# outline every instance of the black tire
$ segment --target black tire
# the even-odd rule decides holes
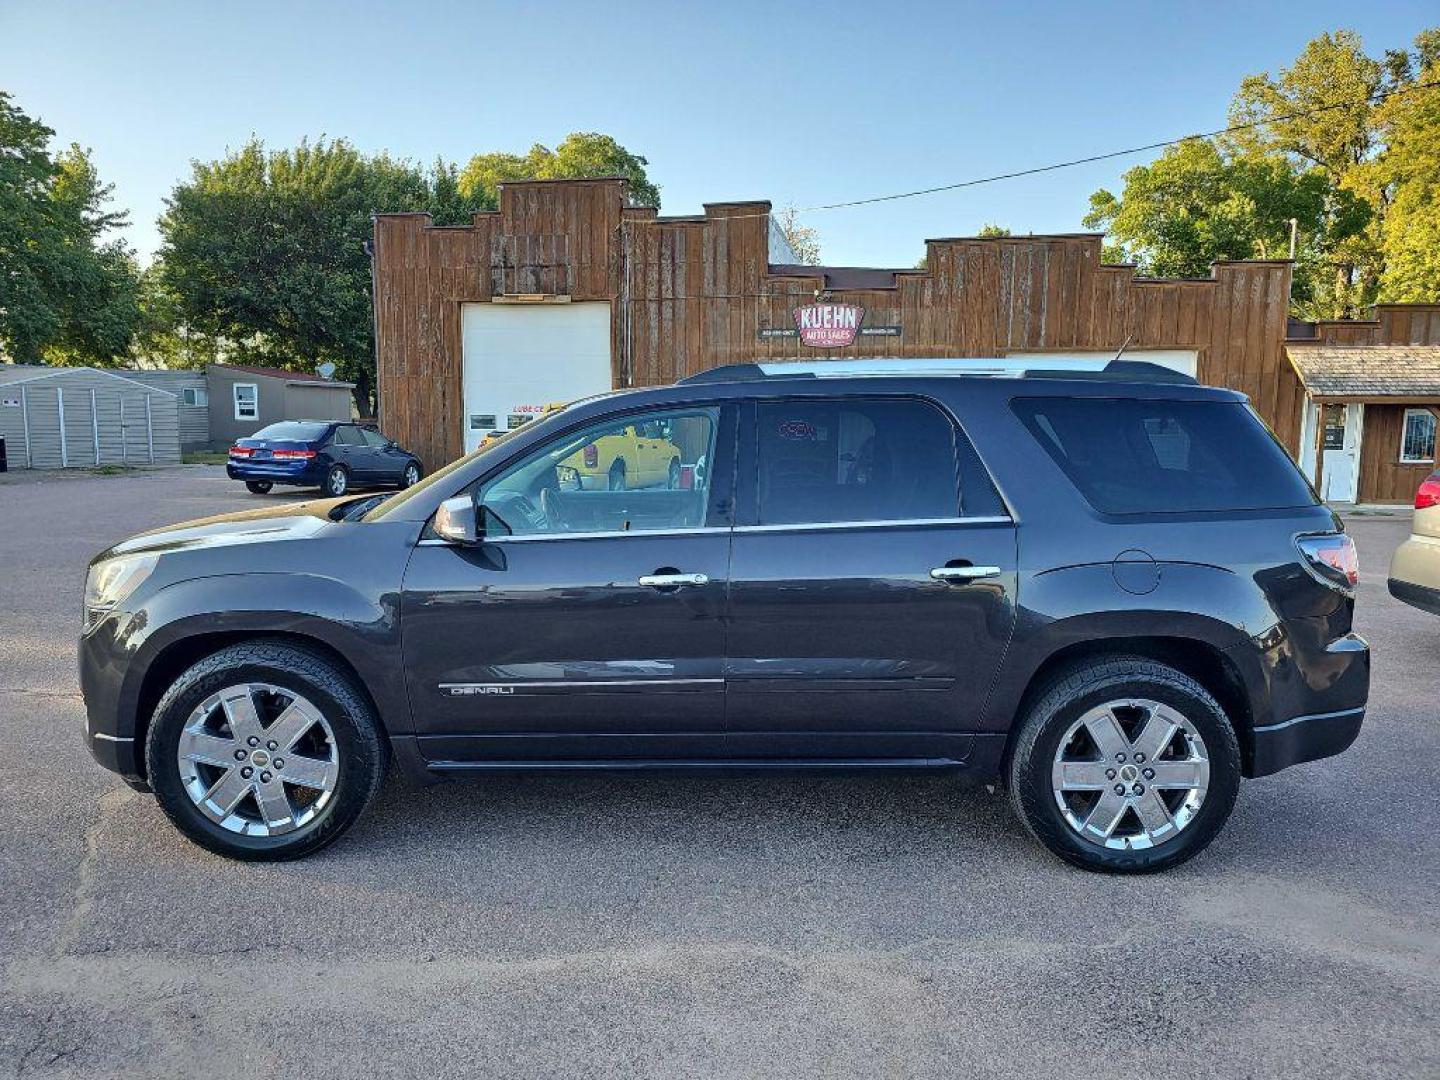
[[[253,494],[261,495],[269,493],[273,487],[273,483],[268,481],[247,481],[245,484],[247,490]]]
[[[607,476],[607,490],[614,491],[624,491],[627,487],[626,472],[623,460],[617,459],[612,465]]]
[[[349,474],[343,466],[336,464],[331,467],[327,473],[322,489],[328,497],[340,497],[346,494],[349,488]]]
[[[423,470],[418,461],[411,460],[406,466],[403,472],[400,487],[403,489],[410,487],[419,482],[423,475]]]
[[[669,465],[667,485],[670,490],[676,490],[680,488],[682,472],[680,464],[678,460],[672,460]]]
[[[1114,657],[1067,668],[1045,687],[1023,719],[1016,734],[1008,772],[1009,793],[1016,812],[1030,832],[1056,856],[1086,870],[1115,873],[1145,873],[1165,870],[1183,863],[1204,849],[1216,837],[1232,810],[1241,777],[1241,753],[1233,725],[1215,698],[1195,680],[1162,663],[1138,657]],[[1076,720],[1093,707],[1122,698],[1144,698],[1171,707],[1188,720],[1203,739],[1210,764],[1208,788],[1192,819],[1172,837],[1149,847],[1119,850],[1084,839],[1066,820],[1058,804],[1050,775],[1062,739]]]
[[[350,827],[379,791],[388,765],[389,747],[369,701],[347,673],[323,656],[286,643],[258,641],[228,647],[194,664],[165,692],[157,706],[146,739],[147,778],[162,809],[181,832],[198,845],[223,856],[246,861],[277,861],[299,858],[329,845]],[[331,728],[338,753],[338,770],[333,797],[313,821],[291,832],[270,836],[246,835],[230,831],[204,815],[186,791],[177,759],[179,737],[192,712],[212,694],[241,682],[264,682],[301,695],[318,708]]]

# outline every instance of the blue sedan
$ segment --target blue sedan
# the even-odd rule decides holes
[[[238,439],[230,449],[226,472],[230,478],[244,481],[249,491],[256,494],[267,494],[275,484],[319,487],[328,495],[337,497],[358,486],[411,486],[423,476],[419,459],[379,432],[350,423],[330,421],[288,421],[271,424],[247,438]]]

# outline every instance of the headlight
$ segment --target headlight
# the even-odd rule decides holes
[[[107,610],[111,610],[128,596],[149,576],[158,560],[157,554],[119,556],[91,566],[88,573],[84,593],[85,628],[91,628]]]

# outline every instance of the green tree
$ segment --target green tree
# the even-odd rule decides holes
[[[1380,232],[1380,247],[1385,263],[1379,299],[1392,302],[1434,302],[1440,299],[1440,90],[1392,96],[1380,108],[1379,119],[1387,148],[1372,168],[1373,183],[1386,195],[1388,206]],[[1415,54],[1390,53],[1386,63],[1397,85],[1440,81],[1440,30],[1430,30],[1417,37]]]
[[[1007,227],[992,223],[984,223],[975,236],[981,238],[986,238],[1007,237],[1012,235],[1011,230]]]
[[[325,361],[335,362],[340,378],[356,383],[356,406],[363,414],[373,410],[375,381],[370,263],[363,247],[372,234],[372,215],[376,212],[438,210],[444,218],[464,218],[479,205],[459,195],[454,169],[441,164],[431,174],[385,155],[365,156],[344,140],[321,140],[287,150],[267,151],[258,139],[217,161],[193,163],[191,177],[173,189],[160,222],[161,240],[157,276],[147,289],[153,339],[170,355],[202,356],[205,350],[293,369],[308,370]]]
[[[1228,153],[1211,141],[1195,139],[1168,148],[1158,160],[1126,171],[1121,197],[1103,189],[1092,195],[1084,226],[1106,230],[1111,241],[1106,257],[1138,264],[1145,274],[1164,277],[1200,277],[1208,274],[1210,265],[1220,259],[1285,258],[1288,252],[1291,218],[1297,222],[1296,300],[1307,303],[1313,296],[1314,279],[1335,247],[1364,230],[1370,218],[1369,206],[1348,191],[1336,191],[1322,173],[1314,169],[1297,170],[1281,158],[1250,152]]]
[[[7,93],[0,92],[0,347],[13,361],[113,365],[126,358],[138,319],[138,274],[129,250],[118,240],[106,241],[105,235],[124,224],[124,215],[107,210],[112,188],[102,183],[87,152],[74,145],[55,157],[48,150],[53,131],[18,108]]]
[[[498,186],[501,182],[526,179],[564,179],[623,175],[629,182],[629,200],[632,205],[659,207],[661,190],[649,180],[646,170],[648,159],[631,153],[611,136],[592,132],[577,132],[569,135],[553,150],[536,142],[524,156],[503,152],[476,154],[460,172],[458,187],[463,196],[482,202],[489,208],[498,207]]]
[[[1342,30],[1312,40],[1294,63],[1276,75],[1255,75],[1244,79],[1230,109],[1231,125],[1254,125],[1211,142],[1195,138],[1167,149],[1159,160],[1126,172],[1123,193],[1095,192],[1085,223],[1110,231],[1107,256],[1136,261],[1146,273],[1196,275],[1217,258],[1283,257],[1288,251],[1289,220],[1295,219],[1299,234],[1292,309],[1307,318],[1362,316],[1386,286],[1386,263],[1392,251],[1422,265],[1429,253],[1413,237],[1423,233],[1432,196],[1425,194],[1425,176],[1434,177],[1433,116],[1424,110],[1437,94],[1432,90],[1384,97],[1382,93],[1415,85],[1440,51],[1440,34],[1429,30],[1417,37],[1415,52],[1393,51],[1378,61],[1366,55],[1359,35]],[[1387,222],[1396,204],[1406,207],[1394,224]],[[1410,275],[1426,281],[1424,270]]]

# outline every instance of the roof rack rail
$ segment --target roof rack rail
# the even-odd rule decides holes
[[[715,367],[677,381],[677,385],[751,381],[778,378],[807,378],[945,376],[1064,379],[1141,382],[1196,385],[1196,378],[1161,365],[1144,361],[1114,359],[1097,365],[1097,361],[1082,361],[1083,367],[1071,364],[1046,367],[1044,357],[1020,358],[942,358],[797,361],[736,363]]]

